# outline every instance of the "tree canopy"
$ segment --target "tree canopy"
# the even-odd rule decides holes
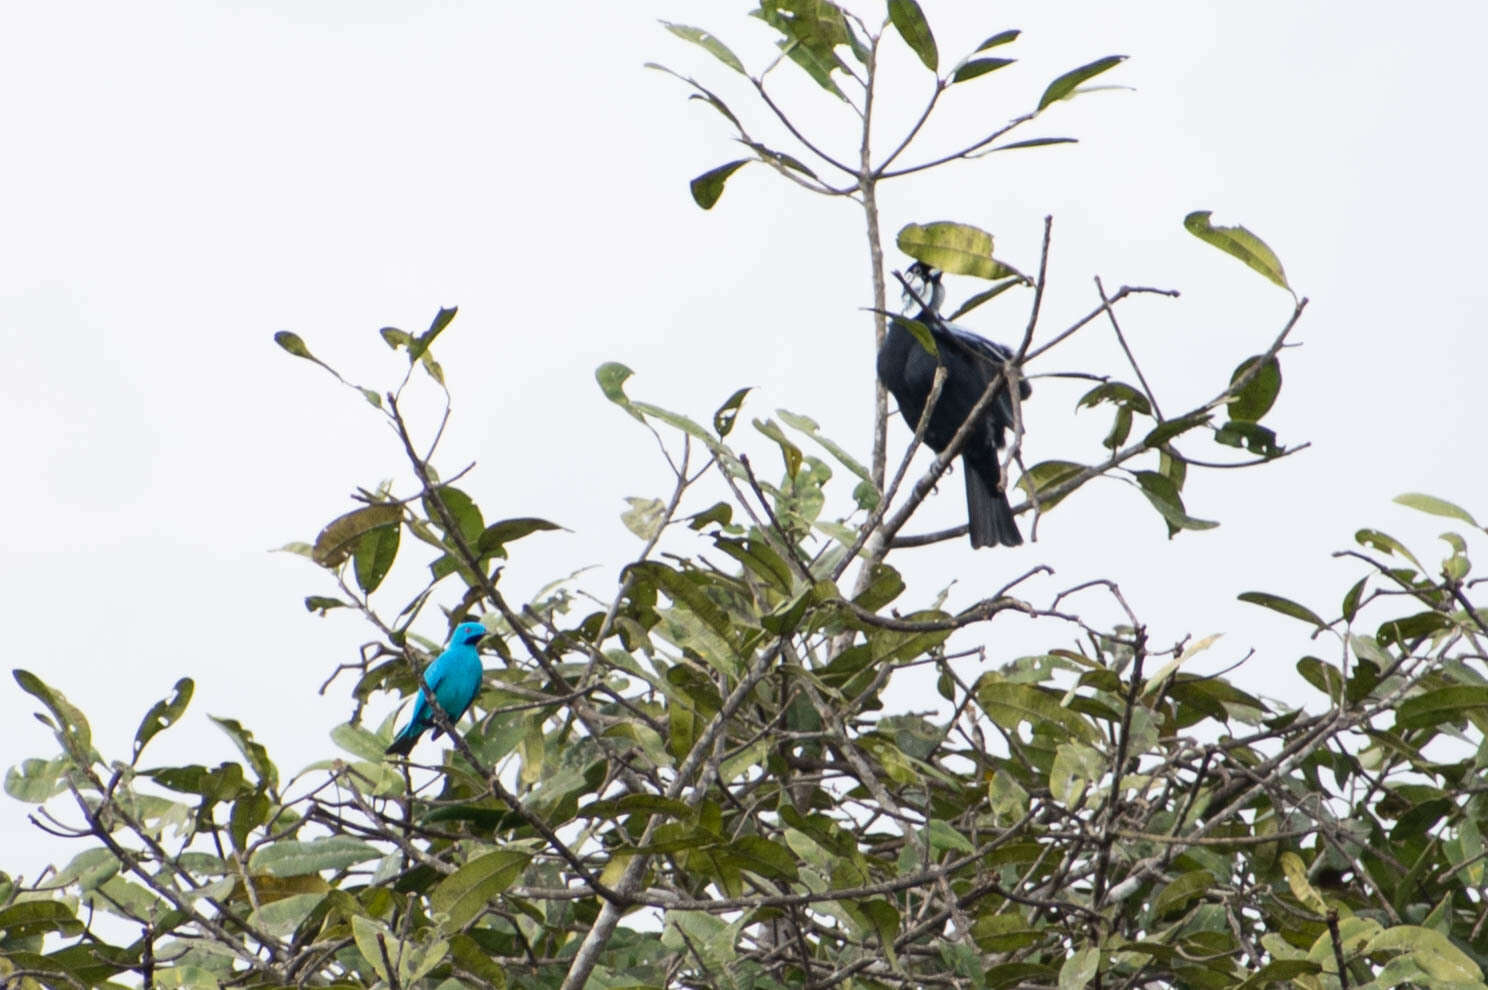
[[[1452,521],[1441,560],[1372,528],[1357,531],[1350,587],[1301,602],[1261,589],[1240,597],[1305,625],[1313,652],[1294,662],[1313,695],[1284,705],[1229,674],[1189,670],[1214,637],[1155,643],[1113,576],[1066,586],[1038,565],[958,608],[937,588],[909,587],[894,561],[966,531],[912,532],[916,513],[955,460],[955,448],[920,458],[925,424],[893,450],[883,389],[870,410],[871,449],[825,434],[807,413],[751,409],[749,389],[721,380],[715,409],[682,413],[651,401],[620,362],[598,367],[596,386],[658,444],[659,491],[631,499],[621,521],[641,544],[610,586],[559,574],[528,602],[502,591],[509,546],[560,527],[544,517],[488,517],[474,471],[442,463],[439,443],[452,409],[437,351],[457,312],[442,308],[424,331],[380,330],[401,367],[377,388],[348,380],[294,332],[274,336],[283,351],[321,367],[396,435],[405,454],[396,480],[356,491],[313,541],[288,545],[324,572],[307,610],[354,609],[369,625],[359,661],[328,671],[327,689],[348,690],[354,714],[330,733],[341,752],[287,774],[249,727],[279,712],[213,719],[242,755],[217,765],[154,765],[145,750],[187,716],[194,684],[185,676],[143,716],[129,754],[99,753],[84,713],[34,672],[14,671],[59,745],[10,769],[5,786],[69,852],[68,861],[36,879],[0,876],[0,975],[15,986],[707,988],[956,987],[1301,987],[1483,986],[1487,681],[1468,543],[1482,529],[1468,511],[1432,495],[1403,494],[1401,504]],[[778,35],[779,58],[753,68],[705,29],[666,23],[668,32],[709,52],[752,100],[747,111],[723,100],[721,86],[672,73],[732,129],[742,155],[691,180],[693,200],[711,209],[736,171],[751,164],[862,211],[870,295],[861,305],[863,373],[894,318],[932,348],[926,328],[890,313],[894,271],[879,224],[878,189],[953,163],[1074,140],[1029,130],[1121,66],[1119,54],[1083,62],[1050,81],[1039,100],[951,151],[917,157],[920,129],[953,90],[995,86],[1019,32],[997,30],[951,63],[915,0],[889,0],[881,22],[867,22],[824,0],[766,0],[754,14]],[[1089,380],[1074,407],[1108,414],[1111,428],[1092,450],[1024,465],[1020,415],[1005,453],[1023,519],[1101,509],[1086,482],[1107,477],[1141,493],[1174,538],[1218,524],[1191,514],[1183,495],[1190,473],[1257,469],[1293,453],[1271,419],[1288,346],[1305,312],[1277,256],[1256,234],[1197,210],[1173,221],[1293,295],[1289,315],[1256,335],[1199,403],[1162,402],[1120,317],[1133,296],[1176,297],[1171,289],[1097,283],[1099,303],[1064,327],[1042,319],[1054,221],[1046,219],[1038,258],[1002,258],[982,225],[928,216],[895,232],[898,251],[979,285],[949,318],[1013,326],[1015,372]],[[484,687],[466,720],[402,760],[385,757],[395,720],[363,717],[379,691],[410,697],[449,628],[476,619],[490,631]],[[881,48],[903,44],[935,80],[918,123],[888,139],[871,131]],[[800,128],[772,87],[778,73],[802,72],[860,126],[859,146],[836,150]],[[1123,368],[1051,373],[1047,355],[1075,336],[1110,332],[1121,345]],[[1009,657],[997,632],[1012,620],[1034,623],[1047,648]],[[416,594],[393,605],[374,595],[395,567],[427,575]],[[443,419],[423,435],[403,412],[416,392],[443,400]]]

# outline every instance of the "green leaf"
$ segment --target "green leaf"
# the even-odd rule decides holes
[[[83,713],[69,702],[61,693],[48,686],[33,674],[23,669],[15,669],[12,674],[20,687],[43,703],[52,712],[53,720],[44,720],[53,730],[60,744],[78,766],[89,766],[93,761],[90,727]]]
[[[299,893],[280,897],[272,901],[261,903],[259,907],[249,913],[248,920],[255,928],[281,938],[288,938],[305,922],[326,899],[324,893]],[[157,987],[165,984],[157,982]]]
[[[1144,437],[1143,446],[1150,448],[1157,448],[1166,444],[1174,438],[1182,434],[1209,422],[1211,418],[1210,413],[1199,412],[1190,415],[1165,421],[1157,426]]]
[[[1285,984],[1300,976],[1319,973],[1323,970],[1319,963],[1303,958],[1295,959],[1274,959],[1254,972],[1245,980],[1237,986],[1236,990],[1258,990],[1278,984]],[[1294,986],[1303,986],[1303,982],[1299,981]]]
[[[974,689],[977,702],[990,719],[1011,732],[1022,722],[1050,728],[1060,737],[1071,736],[1093,745],[1102,743],[1099,731],[1078,713],[1061,705],[1057,696],[1032,685],[1008,681],[995,674],[983,674]]]
[[[8,940],[54,932],[70,937],[82,933],[84,926],[75,916],[75,910],[60,900],[28,900],[0,909],[0,932],[4,932]]]
[[[1425,728],[1444,722],[1459,720],[1470,712],[1488,709],[1488,685],[1455,685],[1427,691],[1404,699],[1396,708],[1396,725],[1405,728]]]
[[[650,794],[632,793],[616,798],[596,801],[581,808],[575,813],[577,817],[604,819],[612,819],[638,814],[659,814],[687,822],[694,817],[694,809],[684,801]]]
[[[284,839],[258,848],[251,860],[251,868],[256,872],[263,872],[276,877],[302,876],[328,870],[338,871],[359,863],[380,858],[382,853],[375,847],[345,836],[327,836],[307,841]]]
[[[439,309],[428,330],[417,338],[409,347],[410,362],[425,356],[434,339],[450,324],[457,312],[457,307]],[[435,375],[436,379],[443,381],[440,375]]]
[[[339,723],[330,730],[330,738],[340,747],[355,756],[371,762],[379,762],[384,759],[387,742],[362,726],[349,723]]]
[[[81,852],[62,870],[55,876],[56,884],[76,884],[83,892],[94,889],[117,874],[122,867],[120,860],[107,848],[98,847]]]
[[[690,183],[691,194],[697,205],[706,210],[710,210],[721,197],[726,181],[739,169],[750,162],[750,159],[739,159],[717,167],[694,178]]]
[[[373,920],[361,915],[355,915],[350,919],[354,941],[358,950],[383,981],[389,981],[388,967],[384,957],[389,961],[396,960],[398,953],[398,940],[388,928]]]
[[[142,720],[135,734],[133,762],[137,760],[144,746],[158,733],[176,722],[180,717],[191,700],[194,690],[194,682],[189,678],[182,678],[176,682],[171,696],[154,704]]]
[[[1307,656],[1298,661],[1296,667],[1300,675],[1309,683],[1336,703],[1344,694],[1345,688],[1344,677],[1337,667],[1327,664],[1315,657]]]
[[[1030,501],[1037,501],[1040,511],[1047,512],[1070,494],[1073,490],[1052,497],[1049,493],[1077,476],[1085,470],[1085,466],[1073,462],[1050,460],[1033,465],[1021,476],[1016,485],[1030,496]],[[1037,499],[1033,497],[1036,491]]]
[[[951,84],[961,83],[981,76],[1014,63],[1017,60],[1004,58],[983,58],[967,60],[957,66],[951,75]]]
[[[250,788],[246,782],[240,764],[224,762],[214,769],[195,764],[185,766],[160,768],[147,771],[143,774],[163,786],[181,793],[199,795],[207,800],[203,804],[209,806],[221,800],[231,800]]]
[[[1433,610],[1393,619],[1382,622],[1376,633],[1377,640],[1383,646],[1389,646],[1393,644],[1409,645],[1418,639],[1431,636],[1444,630],[1451,629],[1453,625],[1451,619],[1442,613]]]
[[[777,409],[777,414],[785,424],[802,433],[817,443],[841,464],[859,478],[865,481],[871,480],[867,468],[840,446],[820,432],[819,424],[809,417],[797,414],[784,409]]]
[[[1168,524],[1170,538],[1182,529],[1203,530],[1218,527],[1218,522],[1198,519],[1187,514],[1177,487],[1169,477],[1158,472],[1140,471],[1134,473],[1138,487]]]
[[[1095,750],[1088,746],[1070,743],[1062,743],[1057,746],[1049,777],[1049,789],[1052,796],[1063,805],[1072,808],[1077,807],[1089,786],[1101,777],[1106,767],[1106,760]]]
[[[1279,861],[1284,875],[1294,897],[1308,909],[1318,914],[1327,914],[1328,908],[1325,901],[1308,880],[1306,867],[1300,856],[1289,851],[1281,854]]]
[[[893,26],[930,72],[938,72],[938,51],[933,35],[921,8],[915,0],[888,0],[888,13]]]
[[[1152,913],[1155,918],[1161,918],[1177,910],[1185,908],[1195,900],[1205,895],[1214,885],[1214,876],[1207,870],[1199,869],[1182,874],[1158,891],[1152,902]]]
[[[666,504],[655,498],[641,498],[632,496],[624,499],[631,507],[622,514],[621,519],[626,528],[643,541],[652,540],[659,534],[665,521],[666,511]]]
[[[975,851],[974,846],[967,838],[945,820],[931,818],[926,825],[926,833],[932,852],[952,851],[962,853],[971,853]]]
[[[1100,960],[1100,949],[1094,946],[1087,946],[1070,955],[1060,969],[1058,979],[1058,990],[1081,990],[1091,983],[1098,971]]]
[[[1251,422],[1259,421],[1272,406],[1281,388],[1282,378],[1279,363],[1275,357],[1256,356],[1247,359],[1238,366],[1232,374],[1231,381],[1232,387],[1260,364],[1260,368],[1245,386],[1228,401],[1228,413],[1232,419]]]
[[[331,609],[348,607],[347,603],[333,597],[312,595],[304,598],[304,604],[307,611],[316,612],[323,616]]]
[[[1365,955],[1385,951],[1406,951],[1420,967],[1435,981],[1460,984],[1475,983],[1482,980],[1482,972],[1475,962],[1452,943],[1447,937],[1432,929],[1407,925],[1399,925],[1387,929],[1375,936],[1361,951]]]
[[[718,502],[706,509],[687,517],[689,528],[699,532],[710,524],[716,524],[722,527],[729,527],[732,517],[732,506],[724,502]]]
[[[1363,546],[1368,546],[1389,553],[1398,555],[1410,561],[1418,571],[1424,571],[1424,567],[1420,563],[1408,549],[1396,539],[1380,531],[1365,528],[1358,530],[1355,535],[1356,542]]]
[[[817,178],[816,173],[797,158],[786,153],[775,150],[757,142],[744,142],[762,158],[781,166],[813,178]]]
[[[40,804],[61,791],[63,787],[62,776],[70,762],[65,756],[50,760],[30,758],[8,768],[4,784],[5,792],[18,801]]]
[[[277,770],[268,756],[267,751],[263,745],[254,740],[253,734],[236,720],[210,716],[208,717],[227,733],[262,782],[270,788],[277,787]]]
[[[1111,428],[1106,437],[1102,439],[1102,444],[1114,452],[1122,446],[1129,436],[1132,424],[1132,411],[1128,408],[1118,408]]]
[[[727,846],[729,857],[737,861],[740,867],[770,879],[793,882],[799,879],[796,857],[785,847],[762,836],[747,835],[736,839]],[[729,779],[726,773],[723,779]]]
[[[701,47],[727,66],[740,74],[747,74],[744,65],[732,51],[716,37],[705,30],[687,25],[663,21],[659,22],[673,34]]]
[[[477,857],[443,879],[430,895],[431,909],[448,915],[442,929],[448,933],[463,929],[498,895],[518,879],[531,859],[531,854],[523,850],[501,849]]]
[[[449,943],[440,938],[418,944],[404,944],[397,965],[397,986],[410,987],[421,986],[420,981],[449,954]]]
[[[1238,448],[1242,447],[1252,452],[1269,458],[1279,455],[1285,451],[1277,444],[1275,432],[1254,422],[1231,420],[1215,431],[1214,439],[1218,443]]]
[[[633,375],[633,371],[623,364],[616,362],[606,362],[596,369],[595,378],[606,398],[625,409],[639,421],[644,422],[643,416],[635,410],[624,390],[624,383]]]
[[[355,580],[364,593],[371,594],[382,582],[394,562],[400,541],[401,526],[396,524],[372,529],[363,535],[358,542],[353,558]]]
[[[415,338],[410,334],[395,327],[384,327],[379,330],[379,334],[390,349],[396,350],[400,347],[411,348]]]
[[[1350,589],[1344,597],[1341,610],[1344,618],[1347,622],[1352,623],[1357,612],[1363,592],[1369,579],[1367,576],[1358,580]]]
[[[714,429],[721,439],[727,436],[732,430],[738,413],[747,394],[752,391],[752,387],[745,387],[737,390],[715,411],[713,418]]]
[[[1127,56],[1113,56],[1102,58],[1067,72],[1050,83],[1040,100],[1037,108],[1040,112],[1057,101],[1069,98],[1080,84],[1120,64]]]
[[[472,547],[477,546],[485,528],[482,513],[472,498],[462,490],[452,486],[445,485],[435,489],[423,499],[424,508],[430,519],[449,536],[443,513],[439,512],[435,501],[436,497],[453,521],[466,545]]]
[[[309,350],[307,346],[299,335],[289,331],[280,331],[275,333],[273,338],[275,343],[292,355],[320,363]]]
[[[899,231],[896,241],[900,250],[914,258],[950,274],[959,274],[991,279],[1006,277],[1007,269],[993,258],[993,238],[991,234],[974,226],[950,221],[939,221],[926,224],[907,224]]]
[[[728,644],[733,645],[734,630],[728,614],[708,596],[702,584],[693,580],[689,576],[655,561],[644,561],[632,564],[622,572],[622,580],[632,577],[652,584],[670,598],[675,606],[694,615]]]
[[[1077,402],[1077,408],[1093,408],[1103,402],[1109,402],[1147,416],[1151,415],[1150,403],[1146,396],[1131,385],[1118,381],[1110,381],[1097,386],[1083,395]]]
[[[229,819],[229,829],[235,849],[242,851],[246,849],[248,835],[267,820],[273,804],[266,795],[259,791],[239,796],[233,804]]]
[[[974,52],[979,52],[1010,43],[1020,36],[1021,31],[1017,29],[1009,29],[998,33],[986,39],[976,48]]]
[[[875,612],[896,599],[905,589],[905,582],[897,570],[887,564],[880,564],[874,567],[871,577],[863,591],[853,600],[860,608]]]
[[[784,35],[778,46],[823,89],[846,102],[846,97],[831,78],[833,71],[845,71],[845,67],[834,51],[839,44],[857,48],[841,9],[827,0],[761,0],[760,7],[751,13]]]
[[[456,963],[463,969],[479,978],[491,990],[504,990],[508,985],[504,969],[490,958],[490,953],[484,949],[471,936],[463,934],[455,934],[449,940],[450,951]]]
[[[498,521],[486,527],[476,542],[476,550],[482,557],[494,555],[504,557],[506,544],[540,531],[549,531],[562,530],[562,526],[542,518],[528,517],[520,517]]]
[[[1181,490],[1186,480],[1187,464],[1171,447],[1159,448],[1159,472],[1170,478],[1178,489]]]
[[[736,129],[742,129],[742,125],[736,116],[722,99],[706,89],[698,88],[702,91],[690,95],[688,100],[695,100],[709,104],[719,113],[733,124]],[[651,67],[671,72],[663,67],[652,65]],[[693,85],[698,85],[688,79],[678,76]]]
[[[1395,497],[1394,502],[1430,514],[1457,519],[1475,527],[1479,525],[1470,513],[1456,505],[1445,500],[1421,493],[1406,493]]]
[[[1013,286],[1024,284],[1021,278],[1010,278],[995,284],[990,288],[974,295],[969,298],[951,314],[947,321],[953,322],[988,301],[994,298]]]
[[[972,938],[982,951],[1002,953],[1014,951],[1036,943],[1042,935],[1018,914],[984,914],[976,918],[971,930]]]
[[[938,346],[930,329],[925,323],[911,318],[896,315],[890,317],[891,324],[904,330],[910,334],[927,354],[938,359],[939,353]]]
[[[1065,137],[1047,137],[1029,139],[996,146],[988,150],[988,153],[1001,151],[1048,146],[1069,143],[1078,143],[1078,139]]]
[[[1192,234],[1236,258],[1281,287],[1291,291],[1279,259],[1263,241],[1243,226],[1217,227],[1210,223],[1212,211],[1194,211],[1185,217],[1184,226]]]
[[[402,519],[402,508],[396,504],[381,503],[362,507],[334,519],[317,536],[312,553],[314,562],[328,569],[336,569],[349,557],[363,536],[374,529],[395,524]]]
[[[756,420],[751,421],[756,430],[775,442],[781,451],[787,479],[795,479],[801,470],[803,455],[801,451],[772,420]]]
[[[789,594],[793,587],[793,572],[783,558],[761,540],[740,540],[719,536],[714,542],[717,548],[742,564],[751,573],[782,594]]]
[[[1322,628],[1326,626],[1322,619],[1309,609],[1302,605],[1283,597],[1263,592],[1251,591],[1237,596],[1240,601],[1258,605]]]

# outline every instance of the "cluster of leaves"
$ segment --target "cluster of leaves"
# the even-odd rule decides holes
[[[406,495],[382,485],[297,550],[335,577],[337,593],[307,598],[309,610],[356,609],[378,632],[352,670],[354,717],[331,734],[344,753],[288,778],[240,722],[215,718],[242,756],[216,765],[145,766],[146,746],[185,717],[193,686],[186,678],[144,716],[127,761],[97,752],[85,717],[57,689],[20,670],[16,682],[42,705],[61,752],[11,769],[6,791],[37,806],[36,824],[83,847],[68,865],[28,882],[0,874],[0,971],[7,985],[515,987],[1128,987],[1157,984],[1202,988],[1480,986],[1488,952],[1482,766],[1488,759],[1483,610],[1473,605],[1467,535],[1447,533],[1450,554],[1435,571],[1386,533],[1363,529],[1350,556],[1367,569],[1333,618],[1272,592],[1242,597],[1307,623],[1323,648],[1296,663],[1311,703],[1285,706],[1184,666],[1215,638],[1156,646],[1111,581],[1060,588],[1038,567],[964,608],[909,589],[889,560],[896,546],[959,535],[897,536],[956,454],[949,448],[902,494],[915,442],[890,480],[882,455],[883,405],[869,465],[795,413],[751,421],[784,466],[763,478],[736,433],[748,390],[733,392],[706,422],[630,397],[630,369],[607,363],[596,374],[605,396],[660,440],[673,480],[669,495],[632,498],[623,519],[643,547],[603,597],[561,582],[514,607],[496,584],[507,546],[555,525],[525,516],[489,523],[476,498],[432,465],[443,423],[421,451],[401,407],[418,371],[444,390],[433,346],[456,314],[442,309],[425,333],[381,332],[408,361],[401,383],[385,392],[347,382],[293,333],[275,339],[359,393],[401,438],[413,484]],[[1261,423],[1280,391],[1280,350],[1303,308],[1201,406],[1165,417],[1115,316],[1126,286],[1063,331],[1038,333],[1048,245],[1032,277],[993,257],[991,236],[965,223],[906,224],[899,247],[953,273],[993,280],[951,319],[1021,286],[1034,295],[1013,371],[1104,317],[1127,353],[1137,385],[1103,375],[1079,407],[1113,406],[1113,423],[1097,458],[1034,464],[1023,474],[1024,510],[1046,513],[1093,476],[1129,477],[1174,531],[1212,525],[1188,516],[1180,497],[1193,433],[1268,460],[1288,452]],[[782,56],[867,119],[878,48],[891,27],[937,78],[935,95],[1009,64],[988,54],[1018,35],[998,32],[942,76],[936,39],[914,0],[890,0],[880,31],[823,0],[767,0],[756,14],[780,34]],[[393,721],[364,725],[362,703],[378,690],[410,695],[435,641],[418,637],[434,602],[448,624],[483,616],[496,658],[464,728],[433,766],[384,759]],[[697,86],[762,161],[798,181],[862,201],[876,242],[875,182],[936,165],[893,166],[919,127],[881,162],[846,168],[847,185],[830,187],[797,158],[753,141],[719,98]],[[995,142],[1121,61],[1113,55],[1056,78],[1035,110],[942,162],[1017,146]],[[1280,262],[1250,231],[1212,226],[1201,212],[1187,227],[1285,287]],[[383,606],[385,576],[421,550],[429,580],[405,604]],[[1010,658],[992,646],[1015,617],[1046,631],[1047,652]],[[669,24],[743,76],[782,120],[762,81],[711,34]],[[1422,495],[1405,503],[1479,528],[1463,509]],[[734,164],[693,184],[700,205],[714,202]],[[1109,627],[1083,621],[1074,603],[1126,616]]]
[[[630,397],[619,364],[600,368],[604,394],[647,427],[673,436],[675,487],[669,499],[636,500],[628,521],[646,543],[613,599],[588,610],[557,594],[513,611],[483,572],[492,529],[415,455],[420,497],[395,503],[411,517],[395,524],[438,541],[432,583],[450,580],[466,589],[451,622],[473,601],[490,607],[500,665],[490,672],[471,727],[435,767],[397,769],[381,759],[391,723],[338,726],[332,737],[350,756],[311,766],[287,783],[251,731],[218,718],[243,758],[214,766],[143,766],[145,748],[187,711],[189,679],[144,715],[129,761],[106,760],[94,748],[85,716],[39,678],[20,670],[15,677],[43,706],[62,752],[25,762],[5,782],[12,796],[39,804],[38,823],[87,847],[55,875],[0,889],[0,967],[22,985],[96,985],[136,973],[154,985],[1482,987],[1488,686],[1481,674],[1485,613],[1472,604],[1467,541],[1479,528],[1464,510],[1424,495],[1401,500],[1467,524],[1473,531],[1444,534],[1451,554],[1434,570],[1393,537],[1372,529],[1347,554],[1369,570],[1345,593],[1336,619],[1272,593],[1244,597],[1306,623],[1330,649],[1296,664],[1317,693],[1310,706],[1286,707],[1186,667],[1214,638],[1154,649],[1138,619],[1092,628],[1063,609],[1076,594],[1106,596],[1125,609],[1115,586],[1043,590],[1045,603],[1014,596],[1023,580],[957,612],[913,599],[893,567],[879,562],[865,590],[850,596],[840,586],[860,528],[823,517],[835,464],[860,483],[865,472],[834,445],[811,455],[771,419],[753,425],[779,447],[785,470],[773,484],[757,476],[732,436],[745,396],[733,394],[710,425]],[[376,525],[350,540],[344,516],[327,527],[312,553],[340,579],[342,599],[385,628],[387,642],[367,653],[356,690],[411,689],[415,655],[356,585],[370,583],[367,545],[386,545]],[[955,650],[957,629],[984,643],[1010,613],[1050,624],[1049,641],[1070,644],[987,668],[985,646]],[[943,707],[911,712],[896,700],[920,668],[933,672]],[[699,478],[714,470],[734,488],[732,500],[689,504]],[[794,434],[821,440],[813,423],[783,416]],[[663,560],[652,553],[663,538],[691,545]],[[399,612],[417,615],[428,588]]]

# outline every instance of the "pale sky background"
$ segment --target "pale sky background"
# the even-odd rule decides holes
[[[152,744],[153,762],[238,759],[207,713],[241,719],[288,772],[335,752],[325,734],[351,711],[344,688],[321,699],[315,688],[372,633],[354,614],[307,615],[302,598],[335,590],[307,561],[268,549],[313,535],[349,506],[348,492],[390,476],[411,492],[399,449],[367,405],[271,342],[289,328],[350,378],[380,390],[397,381],[402,362],[375,335],[385,324],[419,332],[442,304],[461,308],[437,349],[457,401],[440,467],[478,466],[465,483],[491,519],[540,514],[570,529],[517,543],[505,583],[514,598],[591,563],[588,586],[603,590],[639,544],[618,522],[625,495],[665,495],[670,480],[649,436],[599,395],[591,372],[606,359],[631,365],[630,394],[704,419],[737,386],[755,385],[744,419],[792,408],[867,460],[873,363],[861,215],[846,202],[817,200],[756,166],[737,174],[710,214],[691,203],[688,179],[738,155],[720,118],[643,61],[661,61],[711,84],[763,134],[778,135],[732,73],[657,25],[662,17],[715,31],[757,69],[770,40],[742,3],[295,3],[9,4],[0,18],[0,190],[0,336],[8,362],[0,402],[7,479],[0,570],[8,664],[33,670],[86,711],[103,754],[124,759],[140,716],[184,674],[198,683],[186,724]],[[1000,256],[1032,269],[1044,214],[1056,216],[1044,333],[1053,333],[1096,302],[1091,278],[1182,289],[1183,298],[1130,304],[1122,324],[1169,411],[1203,398],[1276,333],[1292,308],[1287,294],[1181,230],[1184,214],[1206,208],[1265,237],[1311,304],[1284,359],[1285,390],[1269,421],[1286,444],[1312,440],[1312,450],[1264,470],[1190,475],[1188,511],[1224,525],[1167,541],[1159,519],[1133,489],[1094,482],[1044,521],[1036,545],[973,554],[963,541],[898,556],[920,603],[954,578],[962,602],[1043,561],[1058,575],[1026,590],[1035,601],[1093,576],[1118,578],[1159,644],[1225,631],[1196,669],[1215,669],[1258,647],[1240,682],[1282,694],[1309,643],[1302,626],[1234,600],[1254,587],[1294,597],[1331,617],[1357,569],[1329,558],[1362,525],[1387,529],[1436,559],[1441,523],[1389,503],[1401,491],[1435,492],[1488,517],[1483,465],[1485,326],[1480,46],[1488,8],[1467,3],[982,3],[923,0],[946,66],[998,29],[1021,27],[1015,65],[953,91],[928,149],[1023,113],[1058,73],[1108,53],[1132,56],[1100,81],[1133,86],[1059,105],[1023,135],[1076,135],[1079,145],[1012,153],[890,185],[882,202],[887,236],[906,222],[956,218],[994,231]],[[1027,458],[1093,459],[1109,414],[1072,411],[1085,385],[1044,382],[1028,405]],[[0,868],[27,873],[74,854],[26,824],[27,807],[0,797]],[[33,700],[5,678],[3,765],[57,751]],[[917,110],[928,80],[903,48],[894,48],[882,110],[885,140]],[[1093,327],[1038,368],[1128,375],[1106,327]],[[846,154],[843,110],[785,69],[775,91]],[[1070,638],[1007,626],[982,637],[996,662]],[[989,336],[1015,340],[1027,301],[1002,299],[967,321]],[[951,477],[911,530],[964,521],[961,480]],[[779,472],[772,445],[750,435],[757,463]],[[1221,459],[1220,448],[1190,441],[1191,455]],[[405,539],[408,572],[427,559]],[[445,633],[432,610],[419,631]]]

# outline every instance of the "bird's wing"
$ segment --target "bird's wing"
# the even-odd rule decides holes
[[[937,321],[941,330],[950,341],[961,350],[970,352],[976,356],[993,361],[1000,365],[1013,358],[1013,351],[1005,346],[957,325],[943,321]]]
[[[425,670],[423,677],[424,690],[437,696],[440,687],[449,675],[451,664],[450,656],[447,650],[434,660]]]

